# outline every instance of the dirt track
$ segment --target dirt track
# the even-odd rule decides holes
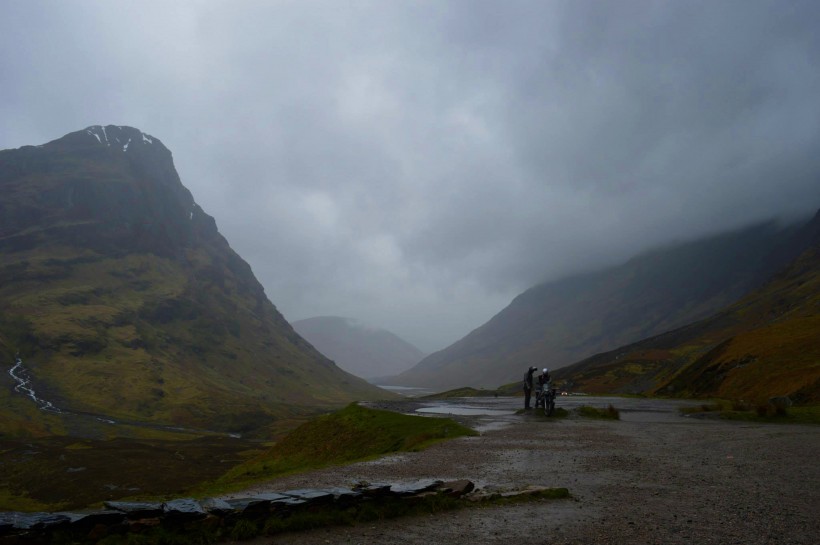
[[[428,517],[405,518],[352,527],[336,527],[255,540],[256,545],[280,543],[311,544],[344,543],[424,544],[429,543],[476,544],[676,544],[816,544],[820,538],[820,426],[765,425],[679,417],[670,403],[615,400],[615,406],[635,409],[622,412],[622,421],[597,421],[572,417],[549,422],[529,415],[498,417],[458,417],[484,430],[481,436],[450,441],[420,452],[280,479],[265,487],[269,490],[350,485],[358,481],[393,482],[423,478],[471,479],[481,488],[506,490],[538,485],[568,488],[574,498],[502,507],[469,509]],[[517,408],[518,400],[492,400],[493,408]]]

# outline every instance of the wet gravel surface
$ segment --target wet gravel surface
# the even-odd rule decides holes
[[[488,407],[494,416],[454,415],[456,419],[483,431],[480,437],[462,438],[433,446],[426,450],[278,479],[254,491],[350,485],[363,481],[391,483],[421,479],[469,479],[485,490],[518,490],[530,485],[569,488],[572,499],[533,502],[511,506],[476,508],[424,517],[410,517],[357,526],[326,528],[253,540],[254,545],[286,543],[300,544],[357,543],[420,544],[424,543],[481,544],[816,544],[820,542],[820,427],[741,423],[678,416],[676,402],[619,399],[611,400],[559,400],[559,405],[571,409],[574,404],[606,405],[610,401],[621,410],[621,421],[597,421],[574,416],[552,420],[532,414],[514,415],[520,399],[500,398],[487,400],[456,400],[454,412],[460,407]],[[383,407],[408,412],[429,404],[405,401]],[[497,410],[508,410],[507,416],[498,416]]]

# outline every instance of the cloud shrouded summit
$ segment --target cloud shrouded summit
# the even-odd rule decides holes
[[[344,315],[383,325],[428,351],[443,347],[481,324],[528,286],[578,270],[620,261],[650,246],[735,227],[764,218],[811,212],[820,203],[820,82],[819,6],[814,2],[480,2],[231,2],[6,2],[0,8],[0,78],[0,149],[42,143],[90,125],[125,124],[157,136],[172,150],[179,174],[240,255],[249,261],[271,299],[290,321],[318,315]]]

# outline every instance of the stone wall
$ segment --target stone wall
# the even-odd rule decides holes
[[[197,499],[187,498],[163,502],[134,502],[114,501],[104,502],[105,509],[84,511],[45,513],[0,512],[0,545],[34,544],[49,543],[57,536],[62,540],[69,538],[79,543],[94,543],[108,536],[140,532],[159,527],[191,529],[202,525],[212,528],[234,524],[243,519],[254,521],[276,516],[287,517],[302,510],[319,510],[329,506],[346,507],[362,502],[390,499],[410,500],[437,494],[460,498],[474,490],[473,482],[466,480],[447,482],[429,480],[409,483],[389,484],[377,484],[363,483],[352,488],[304,489],[259,494],[252,497],[224,499],[218,498]]]

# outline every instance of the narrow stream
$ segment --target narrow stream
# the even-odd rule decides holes
[[[13,388],[18,392],[30,397],[41,410],[57,413],[62,413],[63,411],[48,401],[37,396],[31,385],[31,381],[20,357],[16,357],[15,365],[9,370],[9,374],[18,384]]]
[[[133,426],[175,432],[198,434],[219,435],[234,438],[241,438],[241,434],[236,433],[206,430],[136,421],[116,421],[105,415],[72,411],[59,408],[49,401],[37,396],[33,388],[29,374],[21,359],[18,355],[13,366],[7,371],[16,383],[14,390],[30,398],[41,410],[75,418],[89,418],[108,425],[116,425]]]

